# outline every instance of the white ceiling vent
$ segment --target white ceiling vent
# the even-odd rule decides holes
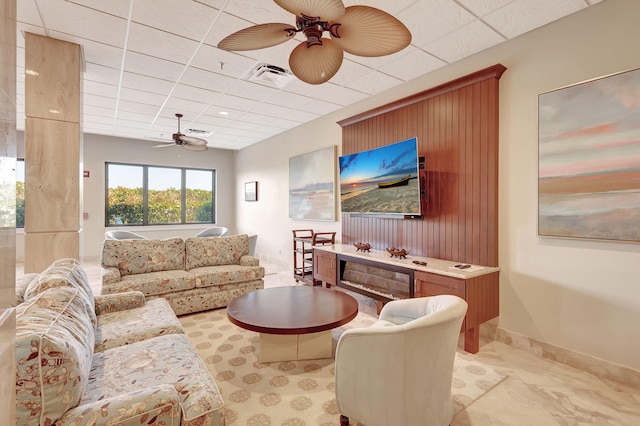
[[[246,80],[258,82],[277,87],[281,89],[293,81],[296,77],[288,70],[277,66],[264,63],[257,63],[246,75]]]

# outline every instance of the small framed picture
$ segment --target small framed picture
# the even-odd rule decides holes
[[[257,181],[254,181],[250,182],[246,182],[245,185],[245,201],[257,201]]]

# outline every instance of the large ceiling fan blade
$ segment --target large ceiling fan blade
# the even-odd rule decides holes
[[[303,15],[314,18],[319,17],[321,21],[329,21],[341,18],[345,13],[345,8],[343,2],[340,0],[274,0],[274,2],[284,9],[299,17]]]
[[[224,50],[231,51],[236,51],[255,50],[274,46],[282,43],[292,38],[296,32],[296,28],[292,25],[280,23],[269,23],[252,26],[236,32],[226,37],[218,43],[217,47]]]
[[[169,147],[176,146],[176,144],[172,142],[173,143],[166,143],[154,145],[153,148],[164,148]]]
[[[183,135],[179,135],[178,138],[181,141],[185,144],[192,145],[205,146],[207,145],[207,141],[203,139],[200,138]]]
[[[352,6],[346,8],[345,16],[330,24],[340,24],[336,31],[340,37],[331,38],[345,51],[355,55],[368,57],[383,56],[397,52],[408,46],[411,41],[411,34],[404,24],[393,16],[381,10],[367,6]]]
[[[206,151],[207,149],[207,145],[203,145],[187,144],[180,145],[185,149],[193,151]]]
[[[305,41],[299,44],[292,52],[289,59],[289,63],[291,70],[296,77],[305,82],[311,84],[320,84],[325,82],[332,78],[339,69],[342,63],[344,54],[342,49],[331,39],[321,38],[322,44],[310,45]]]

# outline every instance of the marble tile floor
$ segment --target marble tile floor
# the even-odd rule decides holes
[[[475,356],[484,363],[508,375],[506,379],[457,415],[450,426],[478,425],[483,426],[567,426],[580,425],[609,426],[631,426],[640,425],[640,390],[602,379],[584,371],[553,361],[544,359],[530,353],[482,336],[480,350]],[[290,272],[266,265],[267,273],[265,277],[265,287],[297,285]],[[94,291],[99,294],[101,273],[99,263],[85,261],[84,266]],[[362,308],[369,314],[375,314],[375,303],[366,297],[353,294],[358,298]],[[22,275],[22,264],[17,266],[17,275]],[[458,348],[462,352],[462,340]]]

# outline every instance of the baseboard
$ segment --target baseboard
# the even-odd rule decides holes
[[[640,371],[639,371],[585,354],[544,342],[512,331],[497,327],[495,335],[495,340],[528,352],[543,358],[561,363],[589,373],[601,379],[613,381],[632,388],[640,388]]]

